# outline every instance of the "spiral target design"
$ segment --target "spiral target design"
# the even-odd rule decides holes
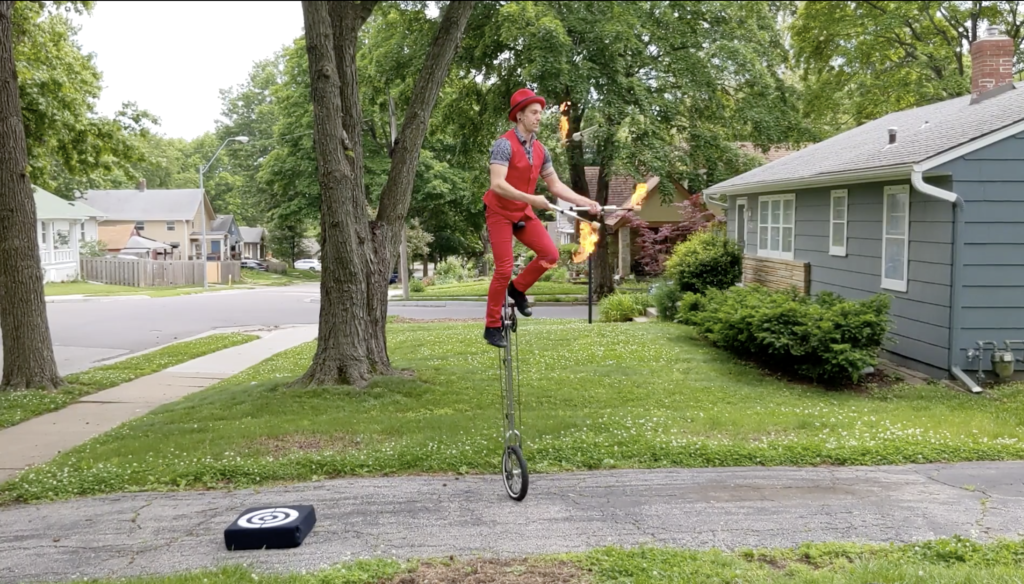
[[[238,519],[238,525],[245,528],[261,528],[278,526],[289,523],[298,517],[299,513],[293,509],[287,508],[271,508],[264,509],[247,514]]]

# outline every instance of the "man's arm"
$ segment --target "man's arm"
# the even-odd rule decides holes
[[[586,206],[590,204],[592,200],[576,193],[569,187],[562,182],[552,167],[547,174],[541,175],[549,191],[556,197],[578,206]]]

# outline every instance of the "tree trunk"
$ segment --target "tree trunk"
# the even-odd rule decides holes
[[[0,323],[3,347],[3,370],[2,389],[54,388],[64,385],[56,364],[47,315],[37,228],[37,216],[31,183],[27,173],[28,157],[13,50],[11,14],[14,2],[3,0],[0,4],[0,249],[4,250],[0,255]]]
[[[365,208],[360,212],[364,198],[356,183],[355,158],[344,127],[340,81],[333,48],[334,40],[327,2],[302,0],[314,119],[314,143],[317,156],[318,178],[321,194],[322,268],[318,344],[311,366],[298,382],[302,385],[340,385],[365,386],[370,378],[367,350],[368,329],[365,249],[370,244]]]
[[[613,272],[608,249],[608,239],[609,233],[606,225],[602,220],[598,240],[593,255],[592,273],[589,278],[592,278],[594,299],[599,301],[604,297],[614,292]],[[602,206],[607,204],[609,184],[606,174],[608,166],[603,160],[598,170],[597,191],[593,198]]]
[[[316,148],[321,196],[322,255],[321,308],[317,350],[310,368],[298,382],[302,385],[344,385],[365,386],[372,376],[393,373],[387,353],[385,332],[390,271],[397,258],[401,234],[410,204],[415,171],[432,110],[459,44],[475,2],[449,3],[412,92],[416,97],[407,111],[394,151],[392,165],[380,198],[376,219],[370,222],[365,209],[366,200],[363,189],[360,106],[356,62],[358,31],[371,13],[375,2],[339,3],[302,0],[315,123],[314,142]]]
[[[492,253],[490,246],[490,240],[486,224],[480,234],[481,238],[483,254],[481,259],[482,263],[482,276],[485,277],[490,276],[489,263],[486,258]]]

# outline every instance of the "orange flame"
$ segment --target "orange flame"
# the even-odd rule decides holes
[[[634,192],[629,202],[629,208],[639,209],[642,205],[650,191],[659,183],[660,179],[658,177],[654,177],[644,183],[638,183],[635,188]]]
[[[568,120],[570,101],[565,101],[560,106],[561,117],[559,123],[559,129],[563,141],[567,141],[569,133],[569,120]]]
[[[647,183],[640,183],[637,184],[634,192],[629,202],[629,205],[634,208],[638,208],[641,206],[647,195]]]
[[[594,251],[598,238],[598,233],[589,222],[580,222],[580,242],[579,249],[573,253],[573,261],[576,263],[582,263]]]

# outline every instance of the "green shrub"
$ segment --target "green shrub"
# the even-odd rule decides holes
[[[603,322],[625,322],[645,314],[646,309],[652,305],[650,298],[647,294],[632,292],[616,292],[603,298],[599,303],[599,319]]]
[[[568,282],[569,277],[568,270],[563,267],[548,269],[539,279],[539,281],[549,282],[564,283]]]
[[[472,276],[470,268],[456,258],[452,257],[447,259],[436,266],[434,277],[434,284],[440,285],[457,283],[469,280]]]
[[[665,276],[674,282],[680,292],[693,292],[700,293],[710,289],[724,290],[735,285],[742,278],[742,247],[736,242],[707,229],[691,234],[687,240],[677,245],[665,265]]]
[[[410,292],[425,292],[426,287],[422,281],[418,279],[411,279],[409,282],[409,288]]]
[[[651,300],[658,313],[659,320],[666,321],[674,321],[677,309],[677,304],[681,299],[683,294],[672,282],[662,279],[655,283],[651,295]]]
[[[709,289],[702,295],[687,292],[681,299],[675,321],[695,328],[696,332],[713,344],[735,355],[771,364],[772,368],[791,371],[828,385],[859,381],[862,370],[876,365],[878,351],[888,338],[890,297],[882,293],[860,301],[848,300],[828,291],[813,296],[805,295],[793,289],[782,291],[769,290],[758,284],[724,290]]]

